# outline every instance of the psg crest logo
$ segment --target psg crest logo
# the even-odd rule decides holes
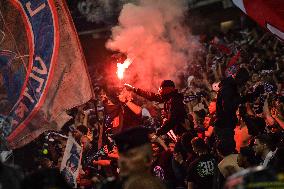
[[[8,138],[17,133],[31,120],[34,114],[38,111],[42,104],[48,91],[49,86],[51,82],[57,55],[59,45],[58,24],[58,18],[56,12],[56,7],[53,1],[49,0],[39,0],[35,1],[23,0],[10,0],[0,4],[0,86],[0,115],[3,134]]]

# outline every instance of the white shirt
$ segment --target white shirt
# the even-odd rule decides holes
[[[142,117],[151,117],[151,116],[149,112],[146,108],[142,108]]]
[[[274,151],[270,151],[266,156],[262,164],[262,166],[267,167],[267,166],[270,161],[274,156],[277,151],[277,149]]]

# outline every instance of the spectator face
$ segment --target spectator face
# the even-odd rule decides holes
[[[198,154],[198,150],[196,149],[195,145],[192,144],[192,148],[194,153],[197,154]]]
[[[116,154],[118,154],[118,151],[117,146],[113,146],[112,152]]]
[[[83,121],[85,117],[85,115],[82,111],[81,113],[80,111],[78,120],[81,122],[83,122]]]
[[[126,88],[124,88],[121,92],[118,97],[121,102],[124,102],[132,100],[132,93],[131,92],[126,90]]]
[[[159,94],[163,96],[165,93],[163,89],[164,88],[159,88],[158,91]]]
[[[79,130],[75,129],[72,133],[73,137],[77,140],[79,141],[83,135]]]
[[[173,87],[162,87],[164,88],[159,88],[158,93],[162,96],[166,95],[174,91],[176,89]]]
[[[173,153],[174,151],[175,143],[170,143],[168,147],[169,151]]]
[[[98,111],[97,116],[98,114],[98,118],[100,121],[104,119],[104,112],[102,111]]]
[[[264,151],[265,147],[265,144],[262,144],[257,138],[254,143],[254,147],[255,155],[260,155],[261,156]]]
[[[99,99],[100,101],[104,101],[107,100],[107,96],[105,92],[102,90],[99,94]]]
[[[147,145],[148,146],[145,145],[143,146],[131,149],[125,152],[119,153],[118,166],[119,164],[120,171],[120,175],[121,177],[125,177],[129,176],[133,174],[142,173],[148,170],[149,170],[151,164],[151,160],[150,156],[151,146]]]
[[[152,147],[153,155],[154,157],[159,155],[160,153],[160,146],[159,148],[158,144],[154,143],[152,143]]]
[[[81,145],[83,146],[83,150],[89,149],[91,146],[90,141],[86,136],[82,136],[81,139]]]
[[[258,74],[253,74],[252,77],[252,82],[256,82],[259,81],[259,77]]]
[[[210,102],[208,109],[210,114],[214,114],[216,111],[216,102],[212,101],[213,102]]]

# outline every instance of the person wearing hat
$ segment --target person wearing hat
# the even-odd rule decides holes
[[[185,132],[188,130],[185,123],[186,117],[187,115],[185,107],[183,101],[184,98],[182,94],[178,92],[173,81],[171,80],[164,80],[161,84],[157,94],[150,92],[148,92],[138,88],[136,88],[128,84],[125,84],[126,89],[130,90],[136,93],[136,94],[145,98],[152,101],[156,101],[162,103],[164,103],[164,110],[163,108],[164,116],[165,118],[161,127],[157,130],[156,134],[152,136],[152,140],[155,141],[159,136],[164,135],[170,131],[171,130],[173,130],[176,135],[180,136]]]
[[[152,149],[148,133],[148,129],[141,127],[134,127],[117,134],[113,137],[118,149],[119,155],[118,161],[119,173],[119,178],[111,181],[106,182],[102,185],[101,189],[144,189],[165,189],[164,185],[160,181],[157,177],[154,177],[151,173]]]

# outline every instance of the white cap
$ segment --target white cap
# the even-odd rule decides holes
[[[191,76],[188,77],[187,82],[188,83],[188,87],[190,87],[191,82],[194,78],[195,77],[191,75]]]
[[[219,83],[221,82],[214,82],[212,85],[212,89],[217,92],[218,90],[219,92]]]

